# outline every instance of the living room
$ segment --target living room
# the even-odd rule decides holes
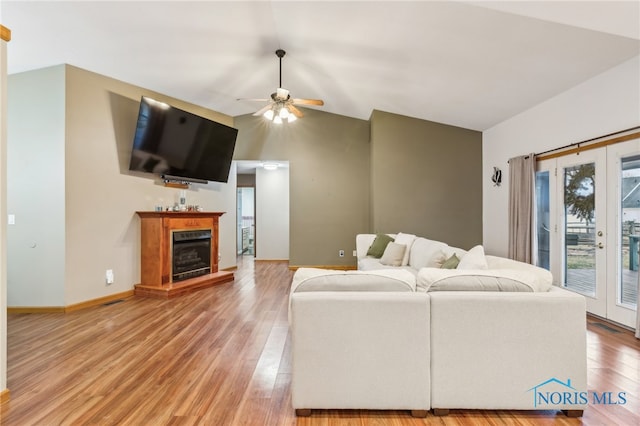
[[[635,37],[636,54],[490,127],[472,129],[374,108],[365,119],[308,108],[303,119],[287,127],[265,126],[263,117],[254,117],[249,113],[228,115],[223,108],[203,107],[185,99],[70,64],[34,69],[9,76],[7,175],[10,213],[15,214],[16,224],[8,234],[7,307],[64,308],[107,297],[118,298],[130,291],[139,278],[139,227],[135,212],[175,202],[176,191],[159,185],[157,177],[129,173],[128,158],[140,95],[151,95],[240,129],[235,160],[287,160],[291,163],[290,188],[291,193],[289,263],[293,267],[306,266],[345,267],[354,264],[355,234],[374,230],[413,232],[467,248],[482,243],[487,252],[506,256],[508,191],[490,180],[494,166],[508,170],[507,160],[514,156],[543,151],[638,126],[638,57]],[[192,185],[187,194],[190,203],[201,205],[205,210],[229,212],[221,217],[220,269],[233,269],[237,262],[235,252],[235,177],[232,171],[228,184]],[[104,286],[104,270],[115,270],[115,284]],[[17,117],[39,117],[38,126]],[[10,143],[16,136],[25,142],[17,146]],[[342,248],[348,255],[342,258],[337,255]],[[268,66],[277,66],[274,56]],[[41,156],[29,158],[34,151]]]

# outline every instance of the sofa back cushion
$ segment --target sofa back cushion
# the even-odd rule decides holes
[[[454,254],[456,255],[458,259],[462,259],[463,256],[466,255],[467,251],[463,249],[455,247],[449,246],[447,246],[442,250],[444,259],[448,259],[449,258]]]
[[[360,271],[352,270],[346,271],[330,270],[315,268],[300,268],[295,273],[292,281],[291,292],[332,291],[370,291],[393,292],[413,292],[416,288],[416,279],[414,274],[403,269],[389,269],[370,271]]]
[[[409,255],[409,265],[416,270],[418,270],[424,267],[439,267],[446,258],[444,256],[444,250],[449,246],[445,243],[420,237],[418,237],[413,242]]]

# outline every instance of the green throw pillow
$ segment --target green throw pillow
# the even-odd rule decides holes
[[[395,239],[385,234],[377,234],[377,235],[371,246],[369,248],[367,252],[367,256],[372,256],[376,258],[381,258],[386,248],[389,243],[394,241]]]
[[[443,262],[442,266],[440,267],[443,269],[456,269],[460,261],[456,255],[457,254],[453,254],[453,255]]]

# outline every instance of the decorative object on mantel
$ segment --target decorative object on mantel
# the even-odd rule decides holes
[[[167,299],[216,285],[234,281],[234,272],[218,270],[218,252],[219,218],[224,212],[201,212],[193,211],[163,211],[136,212],[141,219],[141,283],[134,285],[134,294],[138,296]]]
[[[282,59],[286,53],[283,49],[278,49],[275,53],[279,60],[280,67],[279,70],[279,85],[275,92],[271,94],[270,99],[237,99],[242,100],[268,102],[270,103],[252,115],[257,116],[263,115],[267,119],[277,124],[281,124],[284,121],[290,123],[304,116],[301,110],[296,107],[296,105],[309,105],[320,106],[324,105],[324,101],[317,99],[310,99],[290,98],[289,90],[282,88]]]

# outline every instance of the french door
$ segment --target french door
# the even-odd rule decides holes
[[[586,296],[588,312],[634,328],[637,303],[640,232],[640,138],[630,141],[538,162],[536,177],[537,224],[536,241],[536,264],[552,271],[557,285]]]

